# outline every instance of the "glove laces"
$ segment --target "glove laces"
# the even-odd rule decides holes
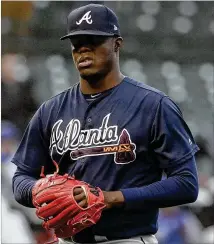
[[[54,164],[56,168],[56,172],[55,170],[54,175],[58,174],[59,171],[59,167],[57,163],[55,163],[57,162],[53,160],[53,164]],[[46,177],[44,173],[44,166],[42,166],[41,169],[40,177],[45,178]]]

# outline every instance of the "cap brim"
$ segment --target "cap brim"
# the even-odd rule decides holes
[[[102,31],[92,30],[82,30],[78,31],[72,32],[60,38],[62,40],[66,40],[64,39],[71,38],[72,36],[81,35],[93,35],[108,36],[113,36],[116,34],[103,32]]]

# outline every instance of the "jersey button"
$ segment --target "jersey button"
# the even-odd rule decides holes
[[[87,120],[88,123],[91,123],[92,121],[91,117],[90,119],[89,117]]]

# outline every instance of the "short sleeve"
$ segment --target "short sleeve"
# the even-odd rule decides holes
[[[183,118],[182,114],[180,110],[176,104],[168,97],[163,97],[160,102],[157,109],[154,119],[151,131],[151,147],[159,164],[161,168],[166,168],[171,166],[177,164],[184,162],[195,154],[199,149],[195,142],[191,132]]]
[[[45,138],[45,136],[43,132],[43,128],[41,118],[41,114],[40,116],[41,109],[39,109],[34,115],[28,125],[25,131],[21,141],[15,154],[11,161],[16,165],[22,169],[28,172],[32,173],[39,174],[42,166],[45,166],[45,170],[47,170],[49,165],[53,164],[51,158],[49,154],[49,143]]]

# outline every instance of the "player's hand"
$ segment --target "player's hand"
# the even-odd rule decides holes
[[[106,205],[106,209],[107,209],[115,207],[122,207],[124,205],[125,201],[124,197],[121,191],[103,191],[104,199],[104,201]]]
[[[54,229],[55,235],[59,238],[65,238],[73,236],[77,233],[97,223],[101,216],[103,210],[106,206],[104,202],[104,196],[100,188],[92,186],[83,181],[76,180],[74,177],[67,175],[69,174],[59,175],[56,171],[53,175],[41,178],[37,181],[32,190],[32,200],[33,204],[36,208],[36,214],[38,218],[43,220],[42,226],[47,230]]]
[[[81,206],[82,208],[86,208],[88,205],[86,197],[84,190],[80,187],[76,187],[73,192],[74,196],[74,198],[80,207]]]
[[[124,197],[121,191],[112,191],[106,192],[108,191],[103,191],[104,199],[106,205],[106,209],[112,208],[115,207],[121,207],[124,203]],[[86,196],[84,190],[80,187],[78,187],[74,189],[74,198],[79,205],[80,206],[83,208],[86,208],[88,204],[87,201]]]

